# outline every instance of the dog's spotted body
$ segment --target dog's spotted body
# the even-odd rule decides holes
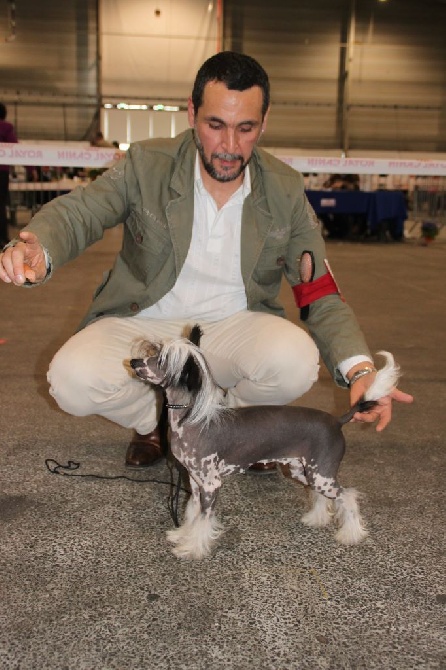
[[[174,554],[184,558],[201,558],[209,554],[222,531],[214,511],[217,494],[224,476],[244,472],[252,463],[273,461],[289,466],[291,477],[310,488],[312,508],[300,519],[309,526],[325,526],[335,517],[339,527],[336,537],[340,543],[353,544],[360,542],[367,534],[361,519],[354,489],[343,489],[337,481],[337,473],[345,451],[345,440],[341,428],[358,411],[364,411],[376,404],[371,385],[366,400],[356,405],[343,417],[337,418],[317,409],[287,406],[253,406],[234,409],[227,408],[223,391],[215,384],[205,359],[198,345],[201,332],[196,325],[191,332],[191,340],[182,338],[163,345],[150,343],[147,357],[132,359],[131,366],[141,379],[164,388],[168,403],[171,432],[171,451],[189,473],[192,495],[187,505],[183,524],[177,529],[168,532],[168,538],[174,545]],[[377,376],[382,396],[383,375],[387,378],[388,392],[396,384],[399,369],[394,365],[392,355],[385,352],[387,363]]]

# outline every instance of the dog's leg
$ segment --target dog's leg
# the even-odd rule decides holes
[[[301,521],[306,525],[310,527],[322,527],[329,524],[333,515],[332,504],[330,500],[320,493],[311,487],[311,478],[310,483],[305,473],[304,465],[300,459],[292,459],[289,463],[291,477],[296,480],[305,485],[308,494],[310,505],[310,509],[301,517]]]
[[[201,513],[200,494],[200,489],[197,483],[190,477],[191,494],[188,500],[185,510],[183,523],[177,528],[167,531],[167,538],[172,544],[176,545],[182,541],[189,535],[191,526],[195,518]]]
[[[307,477],[305,475],[304,466],[301,460],[297,458],[294,458],[289,461],[289,466],[290,474],[292,478],[298,481],[306,486],[308,483]]]
[[[310,503],[310,509],[301,518],[302,523],[310,527],[323,527],[328,525],[331,521],[333,517],[333,501],[324,495],[313,489],[308,487],[308,492]]]
[[[192,495],[187,505],[184,524],[178,528],[167,533],[168,540],[174,544],[173,552],[178,558],[193,559],[200,559],[210,555],[218,539],[223,531],[223,527],[216,518],[214,510],[217,494],[221,484],[220,479],[213,482],[214,488],[210,491],[200,488],[191,476]]]
[[[201,512],[200,497],[200,491],[198,487],[196,487],[196,492],[191,494],[189,498],[185,509],[184,518],[184,524],[189,525],[193,523],[197,516],[199,516]]]
[[[336,540],[341,543],[347,545],[352,545],[360,542],[368,535],[361,517],[357,500],[359,494],[355,489],[342,489],[335,503],[335,519],[339,525],[339,529],[335,536]]]

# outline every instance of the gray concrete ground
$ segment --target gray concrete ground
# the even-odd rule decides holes
[[[0,667],[10,670],[112,670],[134,669],[237,670],[438,669],[446,667],[444,526],[445,516],[445,404],[446,398],[445,323],[446,244],[438,239],[427,249],[411,239],[401,243],[329,243],[329,259],[345,296],[356,312],[373,350],[390,349],[405,372],[400,387],[415,395],[414,405],[396,407],[393,423],[381,434],[353,423],[344,428],[349,447],[341,469],[341,481],[363,492],[362,509],[371,534],[359,547],[347,548],[335,544],[332,529],[309,530],[298,521],[305,506],[304,490],[279,474],[268,477],[241,475],[226,479],[217,508],[228,530],[214,556],[201,562],[180,562],[169,551],[164,532],[173,526],[167,506],[170,474],[164,462],[143,474],[126,472],[123,463],[129,432],[96,417],[79,419],[63,414],[48,396],[45,374],[52,355],[77,326],[103,270],[108,267],[121,238],[118,229],[76,261],[60,270],[44,288],[26,290],[0,284],[1,456],[0,526],[1,530]],[[347,392],[335,388],[324,369],[319,382],[300,402],[339,414],[349,405]],[[93,474],[110,479],[56,476],[46,469],[45,459],[80,462],[80,469],[70,474]],[[282,293],[289,317],[298,320],[287,288]]]

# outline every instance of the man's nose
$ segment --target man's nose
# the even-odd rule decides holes
[[[237,145],[237,137],[235,129],[226,128],[223,140],[223,145],[225,149],[228,153],[234,153]]]

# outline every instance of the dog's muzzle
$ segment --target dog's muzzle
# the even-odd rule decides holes
[[[148,377],[148,372],[147,367],[144,362],[144,359],[138,358],[140,359],[131,359],[130,361],[130,365],[137,375],[141,378],[146,380],[150,377]]]
[[[143,367],[144,361],[143,363],[143,359],[131,359],[130,362],[131,367],[135,370],[138,368],[139,368]]]

